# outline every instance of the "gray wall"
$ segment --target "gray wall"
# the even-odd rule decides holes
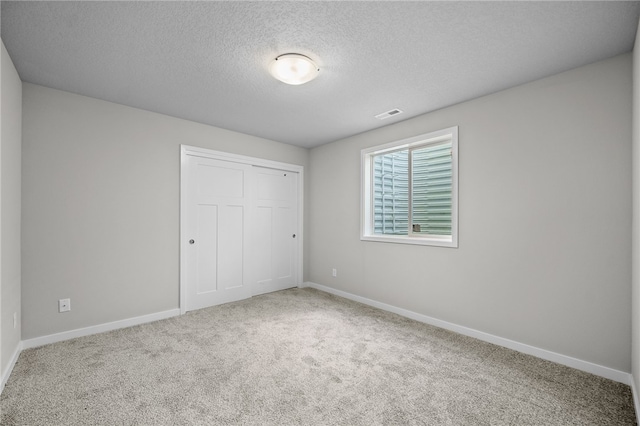
[[[21,211],[21,164],[22,106],[22,83],[3,43],[1,43],[1,92],[0,181],[0,317],[0,371],[3,376],[19,344],[21,336],[20,318],[21,314],[21,237],[20,233]],[[18,322],[15,329],[13,323],[14,312],[17,316]]]
[[[308,151],[300,148],[30,84],[23,84],[23,265],[22,272],[23,339],[159,312],[178,307],[179,147],[181,143],[307,166],[305,279],[314,282],[503,337],[623,371],[631,371],[631,92],[631,55],[624,55],[395,124]],[[454,125],[460,126],[460,246],[457,250],[359,241],[360,149]],[[72,312],[57,314],[57,299],[71,297]],[[338,268],[338,278],[330,277],[332,267]]]
[[[632,183],[633,187],[632,196],[632,290],[632,372],[636,391],[640,389],[640,116],[640,26],[636,36],[633,54],[633,85],[632,130]]]
[[[263,139],[26,83],[23,92],[24,111],[23,158],[23,339],[31,338],[177,308],[179,300],[179,144],[185,144],[306,166],[308,161],[308,150]],[[61,314],[56,311],[59,298],[71,298],[71,312]]]
[[[632,94],[631,54],[626,54],[313,149],[310,155],[310,281],[519,342],[627,372],[631,370],[631,108]],[[459,249],[359,241],[360,149],[456,125],[459,126]],[[332,267],[339,269],[337,279],[331,276]]]

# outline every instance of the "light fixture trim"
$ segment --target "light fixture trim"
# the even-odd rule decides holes
[[[273,77],[284,83],[292,85],[298,85],[306,83],[316,78],[320,70],[316,63],[310,58],[304,55],[295,53],[286,53],[278,56],[270,63],[269,70]]]

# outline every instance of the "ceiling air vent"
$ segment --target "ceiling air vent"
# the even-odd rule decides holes
[[[381,120],[384,119],[389,118],[389,117],[397,115],[403,112],[403,111],[396,108],[386,112],[377,115],[374,117]]]

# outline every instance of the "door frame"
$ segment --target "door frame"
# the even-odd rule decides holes
[[[189,186],[188,177],[188,156],[194,156],[269,168],[298,173],[297,233],[297,266],[297,287],[301,286],[303,281],[304,239],[304,167],[298,165],[219,151],[180,144],[180,240],[179,307],[181,315],[186,312],[186,256],[188,245],[186,228],[187,190]]]

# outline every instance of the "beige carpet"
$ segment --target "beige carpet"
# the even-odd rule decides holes
[[[636,424],[630,387],[398,316],[310,289],[293,289],[203,310],[166,320],[23,351],[0,399],[2,425],[282,425],[294,424],[329,425],[423,424],[428,425],[610,425]]]

